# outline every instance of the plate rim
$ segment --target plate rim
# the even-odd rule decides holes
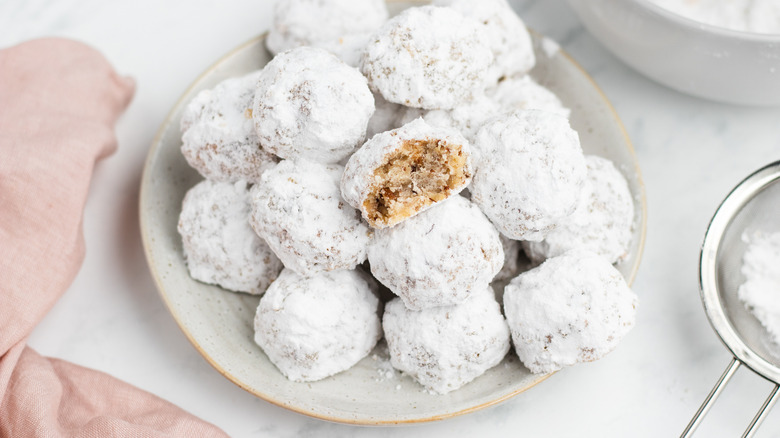
[[[179,328],[190,343],[207,362],[223,376],[240,388],[265,401],[288,410],[314,418],[336,423],[371,426],[427,423],[460,416],[499,404],[532,388],[553,375],[558,371],[542,375],[530,385],[480,404],[456,411],[424,417],[390,420],[340,417],[312,411],[292,405],[249,387],[219,365],[200,345],[187,329],[165,293],[152,251],[143,207],[145,204],[153,158],[161,146],[161,139],[173,116],[184,103],[185,99],[196,86],[207,76],[219,68],[222,63],[247,47],[255,44],[268,36],[267,31],[235,47],[220,57],[190,83],[173,105],[158,128],[144,162],[139,193],[139,218],[141,238],[147,264],[158,293]],[[606,105],[616,122],[625,140],[625,145],[633,159],[634,169],[640,194],[641,214],[638,222],[641,227],[636,260],[626,280],[630,287],[635,279],[644,254],[647,230],[647,201],[645,185],[634,147],[622,121],[610,100],[596,82],[578,62],[567,52],[561,48],[558,52],[588,80]],[[529,31],[537,39],[547,38],[529,27]]]

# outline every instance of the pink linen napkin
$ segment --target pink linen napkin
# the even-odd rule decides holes
[[[100,159],[114,152],[117,146],[113,125],[130,102],[134,91],[134,81],[119,76],[101,54],[83,44],[63,39],[40,39],[0,51],[0,437],[42,436],[107,437],[226,436],[223,432],[157,397],[102,373],[59,360],[42,357],[25,345],[27,337],[73,280],[83,260],[85,248],[82,231],[83,210],[94,165]]]

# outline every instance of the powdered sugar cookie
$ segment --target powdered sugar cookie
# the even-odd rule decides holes
[[[370,140],[376,134],[396,129],[405,124],[413,119],[407,121],[401,122],[401,117],[406,107],[395,103],[389,102],[378,93],[374,93],[375,105],[375,111],[368,123],[366,138]]]
[[[365,78],[355,69],[348,66],[323,49],[301,47],[278,55],[266,65],[260,74],[254,100],[253,117],[256,131],[265,149],[285,159],[305,159],[321,162],[334,163],[350,155],[365,135],[367,124],[374,111],[374,101]]]
[[[433,110],[427,111],[414,108],[406,108],[402,114],[400,120],[402,124],[408,123],[418,117],[422,117],[430,126],[452,129],[458,131],[471,142],[473,142],[479,129],[490,119],[504,112],[500,105],[488,97],[482,95],[476,97],[470,101],[450,110]]]
[[[486,76],[493,62],[493,57],[485,31],[479,23],[450,8],[425,6],[408,9],[388,21],[374,36],[365,49],[361,70],[368,79],[372,89],[380,93],[389,101],[413,107],[429,109],[451,109],[471,99],[485,90]]]
[[[392,366],[411,376],[430,391],[441,394],[460,388],[500,362],[509,350],[511,334],[489,287],[481,286],[462,305],[432,308],[420,311],[410,311],[398,298],[387,303],[383,319],[383,328],[389,349]]]
[[[388,18],[388,12],[384,0],[283,0],[276,2],[272,27],[266,39],[266,46],[274,54],[303,46],[321,47],[332,52],[347,63],[356,67],[361,52],[371,33],[375,32]]]
[[[398,129],[375,135],[349,158],[341,183],[342,194],[348,203],[362,212],[363,216],[373,228],[382,228],[394,225],[461,191],[471,180],[472,172],[469,143],[455,131],[431,127],[422,120],[418,119]]]
[[[634,325],[638,298],[630,289],[621,275],[609,262],[590,252],[583,250],[572,250],[560,256],[549,259],[537,268],[521,274],[506,287],[504,297],[504,308],[517,354],[526,367],[534,373],[548,373],[576,363],[597,360],[611,351]]]
[[[524,248],[529,257],[536,262],[540,262],[547,258],[556,256],[575,248],[586,249],[603,257],[612,264],[620,260],[627,254],[631,238],[634,216],[634,208],[630,191],[627,182],[621,173],[616,169],[611,161],[597,156],[586,156],[587,179],[581,199],[574,213],[565,219],[540,242],[524,242]]]
[[[319,272],[354,268],[366,259],[366,249],[369,239],[369,228],[360,220],[360,214],[342,200],[338,185],[343,169],[340,165],[325,165],[304,161],[283,160],[275,167],[264,173],[261,181],[251,189],[252,212],[250,222],[256,233],[264,239],[286,267],[303,275],[310,275]]]
[[[520,18],[513,10],[506,0],[435,0],[434,5],[450,7],[475,20],[480,23],[489,39],[489,45],[494,57],[494,62],[490,70],[489,76],[492,82],[497,82],[500,78],[524,74],[531,70],[535,63],[535,58],[531,38],[524,24]]]
[[[522,110],[535,109],[550,112],[569,118],[570,114],[570,110],[566,108],[557,96],[552,92],[538,83],[530,75],[525,75],[521,77],[510,77],[506,78],[493,87],[487,90],[487,95],[500,107],[502,112],[509,112],[517,110]]]
[[[218,84],[215,88],[202,91],[193,98],[184,109],[180,123],[182,138],[181,151],[188,163],[206,178],[217,181],[233,182],[243,180],[254,182],[258,180],[262,172],[276,163],[279,159],[262,147],[259,139],[254,130],[252,119],[252,104],[259,72],[254,72],[243,77],[228,79]]]
[[[382,335],[379,313],[380,303],[376,296],[376,285],[370,277],[357,271],[338,271],[322,273],[309,277],[304,277],[286,268],[277,280],[273,282],[259,303],[254,321],[255,341],[263,350],[273,364],[289,379],[295,381],[313,381],[322,379],[350,368],[370,352]]]
[[[204,180],[188,191],[183,201],[178,224],[178,231],[182,238],[184,258],[192,278],[201,282],[218,285],[229,290],[254,294],[262,294],[282,269],[282,264],[262,239],[257,236],[249,225],[249,198],[246,182],[227,183]]]
[[[401,298],[408,308],[414,310],[456,304],[464,301],[472,290],[486,286],[500,270],[504,262],[504,255],[498,233],[486,217],[471,202],[459,196],[455,196],[426,211],[391,228],[377,230],[367,252],[372,274]]]
[[[480,151],[480,163],[469,190],[474,201],[504,235],[517,240],[540,240],[561,221],[573,212],[579,200],[585,178],[586,168],[577,133],[570,128],[568,120],[558,115],[542,111],[529,110],[515,112],[488,122],[479,132],[475,143]]]

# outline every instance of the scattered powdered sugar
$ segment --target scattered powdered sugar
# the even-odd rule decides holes
[[[391,363],[389,350],[385,341],[380,341],[377,345],[371,357],[376,373],[374,380],[376,382],[383,382],[396,379],[396,372]],[[400,390],[400,385],[395,388]]]
[[[741,271],[746,280],[738,289],[738,297],[768,331],[776,344],[780,344],[780,233],[771,233],[757,232],[750,236],[746,233],[741,238],[748,244],[743,259]]]
[[[690,19],[707,24],[739,31],[769,34],[780,34],[780,3],[776,0],[650,0],[658,5],[670,11]]]
[[[541,41],[541,47],[545,54],[548,58],[552,58],[560,52],[561,47],[556,41],[551,39],[547,37],[543,37]]]
[[[367,46],[362,62],[361,69],[366,76],[372,89],[382,94],[388,101],[414,107],[429,109],[450,109],[462,104],[483,91],[486,85],[486,75],[494,60],[486,33],[477,21],[467,17],[453,9],[444,7],[425,6],[408,9],[388,21],[374,36]]]

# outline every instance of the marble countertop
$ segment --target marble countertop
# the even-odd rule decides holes
[[[601,361],[566,369],[531,390],[497,406],[446,421],[393,428],[367,428],[326,423],[275,407],[238,388],[209,366],[191,346],[164,307],[149,274],[140,241],[137,205],[140,176],[146,152],[161,120],[189,83],[223,53],[269,28],[271,0],[111,0],[5,0],[0,3],[0,47],[45,35],[68,36],[98,47],[121,72],[137,78],[137,96],[117,127],[120,151],[98,166],[85,212],[86,261],[74,283],[34,332],[29,343],[41,353],[102,370],[158,395],[215,424],[234,437],[277,436],[495,436],[503,433],[534,437],[659,437],[678,436],[731,358],[709,326],[698,296],[698,252],[708,221],[727,192],[748,173],[780,157],[780,111],[717,104],[679,94],[646,79],[617,60],[585,31],[564,0],[516,0],[511,3],[530,26],[559,42],[594,78],[617,109],[634,143],[646,185],[649,207],[649,221],[646,250],[634,288],[641,299],[637,325],[616,351]],[[740,435],[772,386],[743,367],[705,420],[698,437],[731,437]],[[771,413],[757,436],[780,436],[780,413]]]

